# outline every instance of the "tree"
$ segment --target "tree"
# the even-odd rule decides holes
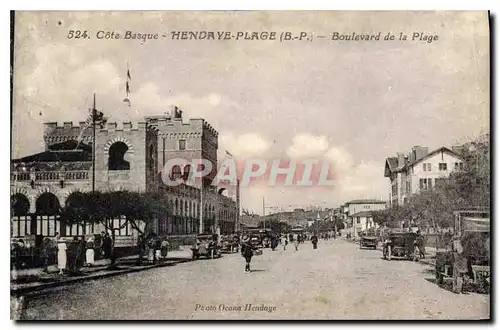
[[[113,251],[116,238],[116,232],[129,224],[141,234],[152,230],[151,226],[158,218],[172,214],[169,205],[163,195],[159,193],[151,192],[109,191],[105,192],[96,191],[92,192],[78,193],[78,203],[69,203],[63,210],[62,215],[67,222],[74,224],[81,224],[88,223],[101,224],[105,227],[106,231],[111,231],[113,246]],[[115,226],[115,219],[122,219],[126,219],[121,225]],[[112,258],[112,266],[114,263],[114,258]]]
[[[291,226],[287,223],[276,219],[271,219],[265,222],[265,228],[270,229],[274,232],[287,232],[291,230]],[[264,221],[260,221],[258,227],[260,228],[264,228]]]

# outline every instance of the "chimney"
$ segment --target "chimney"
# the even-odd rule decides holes
[[[404,166],[405,162],[405,158],[404,153],[397,153],[398,163],[398,167]]]
[[[421,159],[428,155],[428,147],[414,146],[412,150],[413,161]]]

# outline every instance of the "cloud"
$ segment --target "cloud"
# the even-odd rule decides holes
[[[225,153],[225,150],[229,151],[233,156],[240,158],[265,157],[266,153],[270,150],[272,144],[269,140],[257,133],[247,133],[239,135],[235,135],[234,133],[227,133],[219,136],[219,151]]]
[[[315,136],[308,133],[302,133],[297,135],[292,139],[293,144],[287,148],[286,153],[290,158],[294,158],[311,157],[322,155],[324,154],[328,147],[328,142],[326,136]]]

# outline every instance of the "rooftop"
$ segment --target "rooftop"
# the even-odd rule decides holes
[[[359,199],[357,200],[353,200],[346,203],[346,205],[353,204],[386,204],[386,202],[384,201],[373,199]]]

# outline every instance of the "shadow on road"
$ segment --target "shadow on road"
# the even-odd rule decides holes
[[[255,272],[263,272],[267,270],[261,269],[256,269],[254,270],[249,271],[252,273]]]

